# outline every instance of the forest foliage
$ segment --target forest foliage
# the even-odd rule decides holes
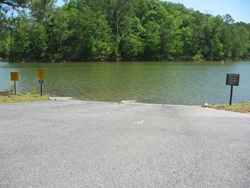
[[[215,16],[190,9],[181,4],[177,4],[166,1],[150,0],[71,0],[61,7],[56,7],[54,0],[44,0],[20,1],[22,9],[17,9],[19,0],[13,1],[17,3],[14,7],[10,5],[2,6],[5,0],[0,0],[0,57],[8,57],[10,61],[14,62],[23,61],[41,61],[45,62],[62,61],[135,60],[214,60],[248,58],[250,57],[250,24],[241,22],[235,23],[232,17],[228,14],[224,16],[219,15]],[[18,15],[14,17],[11,13],[14,8],[18,11]],[[9,12],[9,16],[5,13]]]

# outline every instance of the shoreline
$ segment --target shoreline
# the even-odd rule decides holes
[[[16,62],[9,62],[8,58],[0,58],[0,61],[5,61],[11,63],[75,63],[96,62],[144,62],[142,61],[147,62],[172,62],[170,61],[177,62],[198,62],[209,61],[213,62],[218,61],[222,61],[222,60],[226,62],[227,61],[246,61],[250,60],[250,58],[240,58],[236,59],[226,58],[217,58],[199,59],[195,60],[190,57],[181,57],[179,58],[172,58],[164,60],[144,59],[134,58],[130,59],[116,58],[91,58],[73,59],[63,59],[58,61],[50,60],[52,61],[47,61],[35,59],[27,60]]]
[[[12,93],[0,92],[0,104],[4,104],[23,103],[28,103],[40,101],[66,101],[71,100],[87,102],[103,103],[107,103],[121,105],[134,105],[132,104],[141,105],[157,106],[174,107],[190,107],[209,108],[219,110],[230,111],[234,112],[250,114],[250,103],[249,101],[238,103],[232,104],[231,106],[229,105],[224,104],[212,105],[207,104],[201,105],[191,105],[171,104],[165,104],[149,103],[145,103],[139,102],[136,100],[121,100],[120,102],[108,101],[86,101],[82,100],[72,97],[67,97],[45,96],[41,97],[40,95],[36,94],[32,94],[26,93],[28,94],[21,93],[17,93],[17,96]]]

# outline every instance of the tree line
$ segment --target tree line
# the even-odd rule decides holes
[[[11,62],[28,61],[41,61],[45,62],[62,61],[83,61],[116,60],[212,60],[250,58],[250,24],[241,22],[235,23],[232,17],[228,14],[224,16],[219,15],[215,16],[186,8],[183,4],[177,4],[165,1],[151,0],[71,0],[61,7],[55,7],[55,0],[12,0],[13,4],[6,4],[4,0],[0,0],[0,57],[8,57]],[[10,13],[15,9],[18,13],[17,17]],[[22,6],[22,10],[17,8]]]

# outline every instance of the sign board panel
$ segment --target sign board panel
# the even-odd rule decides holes
[[[237,86],[239,86],[239,79],[240,75],[238,74],[227,74],[226,83],[226,85]]]
[[[10,73],[11,75],[11,81],[18,81],[19,80],[18,73],[19,72],[12,72]]]
[[[45,79],[45,71],[43,70],[38,70],[38,79]]]
[[[43,79],[39,79],[39,83],[44,83],[44,80]]]

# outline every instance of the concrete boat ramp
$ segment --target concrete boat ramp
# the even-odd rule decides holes
[[[55,100],[30,103],[8,104],[0,104],[0,187],[20,188],[33,187],[39,188],[50,187],[60,188],[65,187],[115,187],[119,188],[144,187],[160,188],[165,187],[221,187],[250,187],[250,115],[216,110],[194,106],[184,106],[149,104],[141,104],[130,102],[113,103],[109,102],[90,102],[75,100]]]

